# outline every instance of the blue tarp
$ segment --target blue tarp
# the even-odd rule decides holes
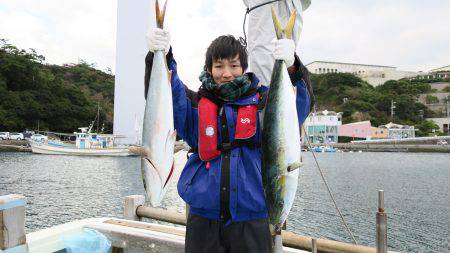
[[[63,245],[68,253],[109,253],[111,248],[111,243],[104,235],[97,231],[92,229],[84,229],[83,232],[66,236],[62,236]]]

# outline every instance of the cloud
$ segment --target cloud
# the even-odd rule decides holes
[[[404,70],[422,70],[426,71],[432,68],[449,64],[450,46],[450,34],[446,25],[450,23],[450,1],[418,1],[414,0],[380,1],[344,1],[330,0],[328,1],[314,1],[310,8],[305,12],[305,22],[299,50],[303,53],[303,59],[307,62],[318,60],[324,60],[396,66]]]
[[[27,0],[3,2],[0,6],[0,37],[21,48],[33,48],[46,57],[47,62],[59,64],[66,63],[77,63],[80,58],[90,63],[96,63],[101,70],[110,67],[114,67],[115,52],[116,14],[116,5],[115,1],[100,0],[96,1],[81,0],[75,1],[42,0],[38,1]]]
[[[450,34],[447,29],[450,22],[450,1],[434,0],[427,1],[411,0],[367,0],[363,1],[349,0],[331,0],[323,1],[315,0],[304,14],[304,29],[301,36],[298,52],[305,63],[317,60],[324,60],[396,66],[404,70],[425,70],[449,64],[450,46]],[[23,0],[19,1],[1,1],[0,8],[0,37],[21,48],[33,48],[46,57],[48,63],[76,63],[80,59],[97,64],[98,69],[115,68],[115,46],[117,1],[99,0]],[[172,44],[179,67],[179,73],[189,86],[195,89],[199,84],[197,78],[203,66],[205,51],[210,42],[219,35],[231,34],[237,37],[242,36],[242,24],[245,11],[245,6],[241,0],[169,0],[166,23],[172,35]]]

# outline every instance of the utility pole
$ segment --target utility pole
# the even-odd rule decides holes
[[[98,117],[100,117],[99,112],[99,101],[98,103],[97,118],[97,127],[96,132],[98,135],[99,131],[99,122],[100,118]]]
[[[392,100],[391,101],[391,122],[393,122],[394,114],[395,114],[394,109],[396,108],[395,104],[397,103]]]
[[[450,116],[449,103],[449,99],[447,99],[446,102],[446,110],[447,118],[449,118]]]

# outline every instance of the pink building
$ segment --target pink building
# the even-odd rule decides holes
[[[338,136],[344,136],[358,138],[371,138],[372,134],[370,121],[361,121],[363,122],[358,122],[347,124],[342,125],[338,127]]]

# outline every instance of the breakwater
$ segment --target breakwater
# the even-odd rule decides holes
[[[24,140],[0,140],[0,152],[31,152],[31,149],[28,143],[28,141]]]

